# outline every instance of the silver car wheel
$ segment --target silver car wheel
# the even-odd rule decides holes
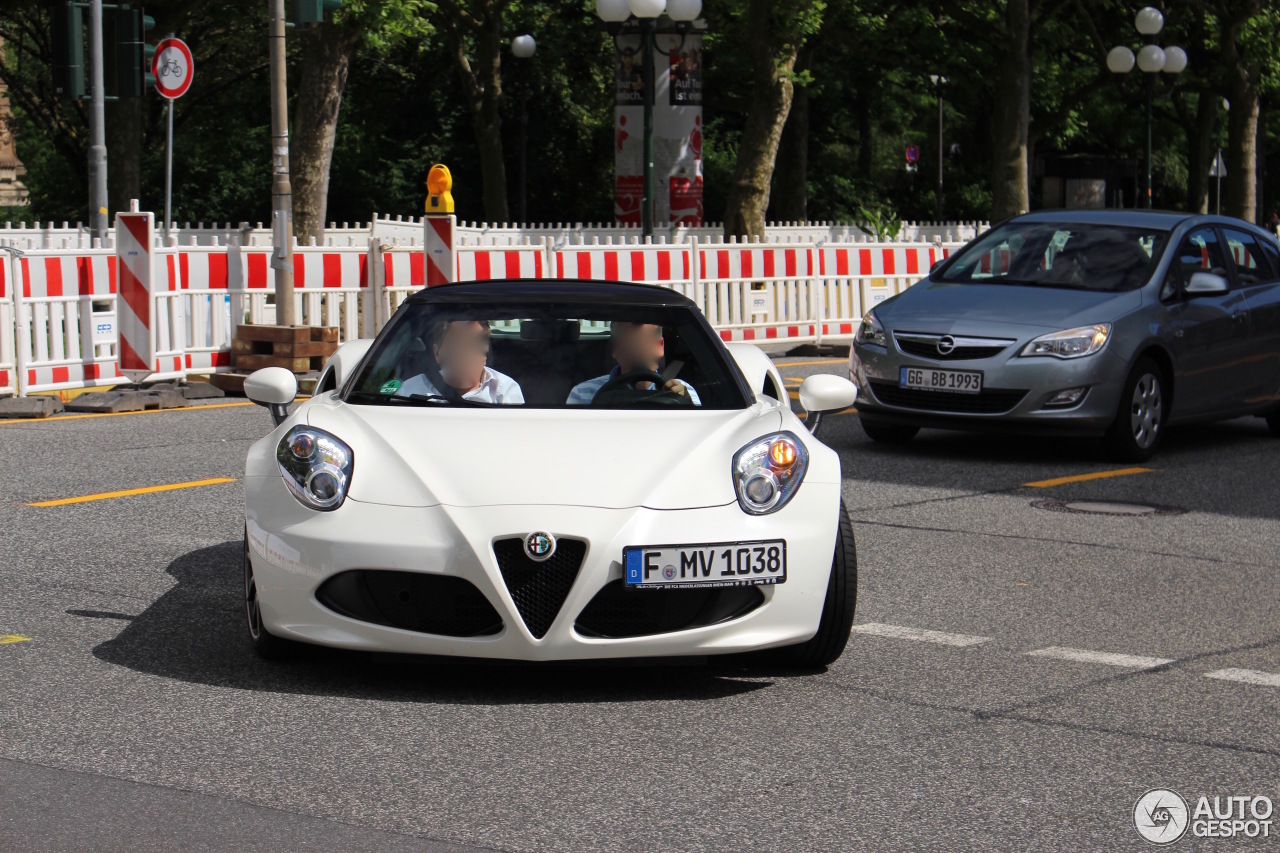
[[[249,631],[253,640],[259,640],[262,635],[262,626],[260,609],[255,582],[249,557],[247,545],[246,544],[244,558],[244,571],[246,612]]]
[[[1151,373],[1145,373],[1138,380],[1134,388],[1131,406],[1131,424],[1135,445],[1145,450],[1155,443],[1161,426],[1163,411],[1162,395],[1159,378]]]

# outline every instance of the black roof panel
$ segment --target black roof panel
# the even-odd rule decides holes
[[[667,287],[622,282],[578,280],[503,279],[490,281],[454,283],[424,288],[414,293],[406,301],[416,303],[433,303],[506,304],[516,302],[567,302],[637,306],[658,306],[696,308],[696,304],[681,294]]]

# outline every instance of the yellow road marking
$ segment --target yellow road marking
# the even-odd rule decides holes
[[[1128,468],[1055,478],[1025,483],[1024,487],[1041,488],[1047,488],[1067,484],[1152,472],[1151,468],[1134,467]]]
[[[832,359],[813,361],[777,363],[776,366],[780,369],[792,367],[809,366],[829,365],[845,363],[847,361],[842,358],[832,358]]]
[[[851,407],[842,410],[827,414],[826,417],[831,417],[841,415],[857,413],[856,407]],[[801,420],[803,421],[807,419],[807,412],[802,412],[796,415]]]
[[[33,507],[50,507],[124,497],[235,482],[235,478],[211,478],[202,480],[139,488],[31,503],[26,505]]]
[[[15,634],[0,634],[0,645],[12,644],[17,643],[31,641],[32,638]]]
[[[0,420],[0,426],[13,424],[28,423],[47,423],[55,421],[113,417],[133,415],[154,414],[172,412],[188,412],[209,409],[252,406],[256,404],[250,402],[236,402],[232,403],[213,404],[167,409],[156,409],[130,412],[73,414],[44,418]]]

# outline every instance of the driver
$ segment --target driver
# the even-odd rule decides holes
[[[490,343],[490,330],[487,322],[476,320],[443,321],[432,328],[428,345],[442,381],[464,399],[494,404],[524,404],[522,389],[514,379],[487,366]],[[397,396],[443,394],[424,372],[409,378],[395,392]]]
[[[609,381],[623,374],[638,371],[657,372],[665,351],[665,343],[661,325],[618,321],[611,324],[610,349],[616,364],[608,374],[586,380],[573,387],[567,400],[568,405],[589,405],[601,387]],[[679,379],[671,378],[664,383],[663,389],[687,398],[695,406],[700,405],[699,397],[691,385]],[[652,390],[655,384],[652,380],[642,380],[636,383],[636,388]]]

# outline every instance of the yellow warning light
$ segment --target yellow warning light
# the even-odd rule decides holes
[[[425,207],[426,213],[454,213],[454,202],[451,195],[452,181],[450,171],[445,165],[437,163],[433,165],[429,171],[426,181],[428,196]]]

